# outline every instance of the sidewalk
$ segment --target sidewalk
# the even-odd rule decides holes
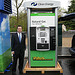
[[[64,56],[62,57],[67,57],[71,56],[70,51],[69,53],[69,48],[71,47],[58,47],[58,49],[57,53],[59,57]]]

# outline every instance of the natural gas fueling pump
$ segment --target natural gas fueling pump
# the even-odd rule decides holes
[[[60,3],[57,1],[37,1],[33,2],[32,1],[28,2],[24,2],[26,3],[24,4],[26,9],[27,9],[28,26],[28,43],[29,59],[29,66],[32,67],[55,67],[57,64],[57,55],[58,39],[58,17],[57,10],[59,6]]]

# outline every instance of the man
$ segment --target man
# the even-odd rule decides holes
[[[19,73],[22,74],[23,74],[23,70],[22,72],[23,68],[24,56],[24,54],[26,49],[25,40],[26,36],[22,33],[22,26],[20,24],[17,28],[17,33],[13,34],[12,36],[11,45],[13,57],[13,62],[12,69],[12,73],[16,73],[17,60],[19,57],[19,64],[18,69],[19,67]]]

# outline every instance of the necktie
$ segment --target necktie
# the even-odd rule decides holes
[[[19,42],[21,42],[21,34],[19,32]]]

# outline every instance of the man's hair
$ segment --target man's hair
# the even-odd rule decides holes
[[[20,25],[18,25],[17,28],[19,27],[23,27]]]

